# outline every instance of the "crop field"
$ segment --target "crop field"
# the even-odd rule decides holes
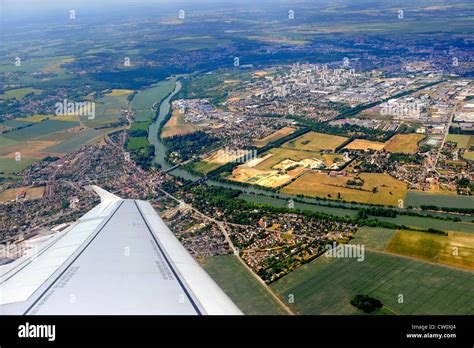
[[[418,207],[421,205],[434,205],[440,207],[467,208],[472,208],[474,205],[474,196],[445,195],[447,194],[433,194],[422,192],[413,191],[409,191],[406,198],[405,206],[411,206]]]
[[[46,187],[17,187],[19,188],[14,188],[5,190],[0,192],[0,202],[8,202],[16,199],[17,193],[21,191],[25,191],[26,195],[25,199],[32,199],[41,198],[43,195],[45,188]]]
[[[89,129],[89,128],[80,127],[76,127],[76,128],[67,129],[63,131],[55,133],[49,134],[44,135],[36,138],[35,137],[33,141],[47,141],[51,142],[60,143],[70,139],[76,134],[83,132]]]
[[[149,122],[153,119],[155,115],[155,111],[151,110],[140,110],[135,112],[134,120],[138,122]]]
[[[35,123],[40,122],[46,119],[51,118],[56,116],[53,115],[35,115],[24,118],[17,119],[25,122],[30,122]],[[75,119],[74,121],[76,121]]]
[[[199,129],[192,124],[184,123],[184,117],[178,109],[174,109],[171,117],[168,121],[164,126],[162,130],[161,137],[164,138],[180,135],[190,134],[195,132]]]
[[[64,141],[59,144],[54,145],[41,151],[44,152],[67,153],[76,150],[88,143],[99,139],[105,135],[101,132],[96,130],[88,130],[84,131],[72,134],[70,138]]]
[[[348,138],[340,136],[333,135],[315,132],[309,132],[295,139],[289,141],[283,144],[282,147],[293,149],[308,151],[314,151],[327,150],[334,151],[338,147],[348,140]]]
[[[436,219],[425,217],[421,217],[404,215],[400,215],[395,218],[385,217],[378,217],[376,218],[382,221],[385,221],[416,228],[435,228],[435,229],[455,231],[469,233],[474,233],[474,223],[469,222],[465,221],[452,221]]]
[[[176,78],[171,79],[162,81],[154,85],[150,88],[137,92],[132,101],[131,106],[136,112],[135,116],[135,120],[140,122],[143,121],[148,121],[152,119],[155,114],[153,110],[154,105],[160,103],[174,90],[175,86]]]
[[[218,163],[209,162],[203,161],[198,161],[196,162],[192,162],[191,164],[193,169],[198,172],[205,174],[207,174],[212,171],[222,166],[222,164]]]
[[[0,65],[0,72],[8,72],[13,70],[27,73],[31,73],[39,71],[48,72],[52,72],[57,74],[61,72],[61,64],[72,61],[72,57],[62,56],[56,56],[56,55],[49,58],[41,58],[25,59],[21,61],[21,66],[16,66],[12,64],[4,65]]]
[[[350,244],[355,244],[364,245],[366,249],[378,250],[381,251],[385,250],[388,245],[390,241],[394,236],[397,231],[393,229],[389,229],[378,227],[371,227],[363,226],[358,229],[358,231],[354,234],[354,238],[350,242]]]
[[[209,257],[199,260],[200,264],[213,279],[224,291],[237,306],[241,309],[244,314],[251,315],[277,315],[286,313],[271,296],[267,291],[249,272],[236,258],[233,254],[220,256]]]
[[[0,148],[0,156],[12,158],[15,158],[17,153],[20,153],[21,159],[26,158],[36,159],[40,159],[46,156],[48,156],[40,152],[46,152],[45,149],[52,146],[56,145],[59,141],[33,141],[27,141],[15,144],[15,145]]]
[[[350,175],[343,177],[331,177],[324,173],[307,172],[302,176],[282,189],[281,192],[289,194],[302,195],[313,197],[327,198],[336,200],[337,199],[349,202],[353,202],[397,206],[400,199],[404,200],[407,190],[406,183],[399,181],[387,174],[373,174],[365,173],[360,175],[360,178],[364,180],[364,184],[359,189],[347,186],[347,181],[355,178]],[[372,191],[376,188],[375,192]]]
[[[257,169],[264,170],[271,170],[276,165],[280,163],[285,160],[290,159],[294,161],[301,161],[301,160],[314,158],[323,161],[326,167],[330,167],[336,163],[341,164],[345,163],[343,155],[337,154],[327,154],[311,153],[307,151],[295,150],[284,148],[275,148],[270,150],[267,158],[259,163],[253,167]]]
[[[250,150],[242,150],[230,151],[226,148],[224,148],[216,151],[211,154],[206,158],[203,161],[211,163],[215,163],[223,165],[234,161],[245,156],[250,156],[251,152]]]
[[[22,157],[21,161],[16,161],[15,158],[0,158],[0,174],[9,174],[9,175],[18,173],[20,172],[35,162],[35,159],[31,159]]]
[[[143,130],[147,131],[150,124],[150,122],[135,122],[131,125],[130,130]]]
[[[22,118],[15,118],[17,119],[8,120],[1,123],[3,125],[1,126],[7,127],[11,130],[21,127],[27,126],[31,125],[31,123],[23,120]]]
[[[256,185],[273,188],[276,188],[283,185],[288,183],[302,173],[305,169],[299,168],[291,170],[284,174],[282,174],[275,170],[261,170],[253,168],[249,168],[244,166],[240,166],[235,168],[232,173],[227,179],[233,181]]]
[[[353,150],[373,150],[378,151],[382,150],[385,146],[385,143],[384,143],[362,139],[356,139],[354,140],[344,147],[344,149]]]
[[[284,37],[279,38],[271,36],[248,36],[247,38],[251,40],[262,41],[262,42],[271,43],[283,44],[290,45],[303,45],[311,43],[309,42],[311,41],[303,40],[294,40]]]
[[[449,232],[448,236],[412,231],[399,230],[390,242],[386,249],[387,252],[399,254],[422,259],[436,263],[444,264],[465,269],[474,270],[474,234],[470,234],[455,232]]]
[[[126,95],[127,97],[129,94],[134,92],[133,90],[123,89],[115,89],[113,90],[106,95],[108,96],[113,96],[111,97],[120,96]]]
[[[80,122],[80,120],[79,116],[75,115],[55,115],[49,118],[50,120],[65,121],[76,122]]]
[[[474,136],[469,135],[465,135],[449,134],[447,137],[446,141],[452,142],[456,143],[458,148],[468,149],[472,146],[474,146]]]
[[[146,147],[150,144],[149,143],[146,137],[129,137],[128,140],[127,149],[130,150],[138,149]]]
[[[465,271],[453,269],[399,256],[375,252],[365,251],[365,260],[360,262],[352,258],[330,258],[323,256],[299,268],[272,284],[271,288],[286,301],[291,293],[294,297],[294,304],[288,304],[293,310],[300,314],[325,314],[329,315],[342,314],[357,314],[364,313],[351,305],[350,301],[353,296],[359,294],[365,294],[378,299],[383,303],[387,312],[404,315],[423,314],[474,314],[474,293],[465,290],[474,287],[474,274]],[[399,295],[403,295],[403,303],[399,303]]]
[[[238,70],[220,69],[212,72],[195,76],[194,78],[185,80],[183,91],[184,97],[188,99],[197,98],[220,98],[240,83],[239,81],[250,79],[253,73],[243,70]],[[233,81],[233,83],[224,83],[226,82]]]
[[[0,94],[0,100],[3,99],[16,99],[20,100],[24,98],[27,95],[33,93],[37,95],[42,93],[43,91],[40,89],[38,89],[27,87],[23,88],[19,88],[6,91],[4,94]]]
[[[278,140],[296,131],[296,128],[290,127],[284,127],[265,137],[254,142],[254,146],[261,147],[265,146],[271,142]]]
[[[115,95],[111,92],[96,100],[95,113],[95,118],[89,120],[87,116],[81,117],[84,124],[92,128],[94,127],[105,126],[109,125],[109,124],[118,122],[120,118],[122,110],[127,109],[128,107],[128,102],[127,98],[129,94],[115,94]]]
[[[463,154],[463,158],[468,159],[466,160],[474,161],[474,151],[467,151]]]
[[[79,124],[76,122],[53,120],[47,120],[34,124],[28,127],[12,131],[2,135],[6,138],[12,139],[18,141],[23,141],[31,139],[61,131],[78,126]]]
[[[0,148],[3,147],[9,146],[13,145],[17,143],[18,142],[12,139],[7,138],[3,136],[0,136]]]
[[[430,183],[429,187],[427,191],[421,191],[413,190],[413,191],[427,194],[438,195],[452,195],[457,196],[457,191],[453,187],[437,183]]]
[[[202,160],[197,162],[193,162],[192,165],[193,169],[199,172],[206,174],[222,166],[235,160],[251,153],[250,151],[246,150],[231,152],[230,153],[226,147],[225,149],[221,149],[214,152],[207,157]]]
[[[418,143],[426,137],[424,135],[416,134],[396,134],[386,142],[385,148],[388,152],[403,153],[415,153],[418,149]]]

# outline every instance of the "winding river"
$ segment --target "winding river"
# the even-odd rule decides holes
[[[161,123],[164,119],[170,110],[171,106],[171,99],[181,90],[182,86],[181,81],[176,81],[176,85],[173,91],[164,99],[160,105],[159,110],[158,116],[152,124],[150,125],[149,130],[148,140],[150,144],[154,145],[155,149],[155,155],[154,162],[160,164],[162,169],[166,170],[172,167],[166,160],[167,147],[161,140],[158,133]],[[178,168],[169,173],[175,176],[195,181],[201,178],[188,172],[180,168]]]
[[[171,109],[171,99],[181,90],[182,84],[178,79],[174,89],[160,104],[158,116],[154,122],[150,125],[149,130],[148,141],[155,146],[155,155],[154,162],[160,164],[162,169],[166,170],[172,167],[166,160],[167,147],[161,140],[158,134],[159,128],[161,123]],[[295,196],[287,194],[274,192],[252,187],[245,187],[229,183],[225,183],[213,180],[207,180],[206,183],[210,185],[230,188],[240,190],[246,194],[241,198],[257,203],[264,203],[276,206],[281,206],[286,205],[291,198],[295,199]],[[308,208],[306,204],[316,205],[333,206],[335,207],[326,209],[335,209],[335,215],[343,214],[352,215],[354,211],[346,210],[341,206],[348,207],[368,207],[361,204],[342,202],[333,202],[305,197],[296,197],[302,203],[295,202],[295,208]],[[188,180],[196,181],[202,178],[187,171],[181,168],[176,168],[168,174]],[[450,216],[460,216],[444,213],[435,213],[431,212],[431,215]],[[463,220],[471,219],[471,216],[461,216]],[[330,213],[330,211],[325,212]]]

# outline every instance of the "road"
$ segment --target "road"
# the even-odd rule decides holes
[[[449,134],[449,130],[451,126],[459,102],[458,100],[455,104],[450,116],[449,123],[448,121],[447,127],[444,134],[442,142],[440,146],[436,157],[433,164],[433,170],[437,171],[436,168],[437,164],[448,135]]]

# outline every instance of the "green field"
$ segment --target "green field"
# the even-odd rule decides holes
[[[361,312],[350,304],[351,298],[357,294],[366,294],[380,300],[388,312],[407,315],[420,314],[474,314],[474,293],[465,290],[474,288],[474,274],[401,257],[365,251],[365,261],[359,262],[355,259],[320,257],[314,261],[301,267],[274,283],[270,286],[286,300],[291,293],[294,297],[294,304],[289,304],[298,314],[360,314]],[[398,303],[399,294],[403,295],[403,303]]]
[[[143,148],[148,146],[150,144],[149,143],[146,137],[129,137],[128,140],[127,149],[129,150],[133,150]]]
[[[432,194],[412,191],[408,191],[405,202],[405,206],[409,206],[418,207],[421,205],[434,205],[440,207],[467,208],[471,208],[474,207],[474,196],[445,195],[439,194]]]
[[[33,93],[37,95],[42,93],[42,89],[36,89],[28,87],[24,88],[21,88],[9,90],[4,93],[5,94],[0,94],[0,99],[17,99],[21,100],[22,99],[27,95]]]
[[[193,78],[184,80],[182,94],[185,99],[200,98],[210,98],[213,100],[219,100],[226,96],[230,90],[234,89],[244,81],[252,78],[253,72],[239,69],[219,69],[207,73],[194,76]],[[231,83],[225,83],[225,81],[234,81]]]
[[[311,131],[298,137],[283,144],[282,147],[286,148],[295,149],[306,151],[334,150],[348,140],[348,138],[340,136],[316,132]]]
[[[214,163],[202,161],[196,161],[198,162],[193,162],[191,165],[193,169],[194,170],[201,173],[206,174],[207,174],[213,170],[214,170],[222,166],[222,164],[218,163]]]
[[[29,126],[31,125],[31,123],[26,121],[22,121],[21,119],[14,119],[12,120],[8,120],[1,123],[2,126],[4,126],[8,127],[12,129],[15,129],[20,127]]]
[[[449,134],[446,139],[447,141],[456,143],[458,148],[462,148],[467,149],[474,145],[474,137],[469,135],[468,135]]]
[[[152,87],[138,92],[135,96],[132,101],[132,108],[136,110],[135,121],[139,122],[151,120],[154,116],[155,113],[152,109],[155,103],[160,103],[164,99],[172,92],[175,87],[176,78],[171,78],[171,79],[159,82]]]
[[[143,130],[147,131],[150,124],[150,122],[134,122],[130,128],[130,130]]]
[[[16,141],[23,141],[28,140],[49,134],[65,130],[80,125],[76,122],[63,121],[55,120],[45,120],[45,121],[34,124],[32,126],[17,130],[13,131],[3,134],[3,137],[15,140]]]
[[[21,161],[16,161],[15,158],[0,158],[0,173],[7,174],[15,174],[23,170],[38,160],[34,159],[22,158]]]
[[[4,147],[13,145],[17,143],[17,141],[1,136],[0,137],[0,147]]]
[[[370,249],[383,251],[388,245],[390,241],[397,231],[393,229],[389,229],[378,227],[370,227],[364,226],[359,228],[354,237],[350,242],[350,244],[363,244],[366,248]]]
[[[206,271],[240,309],[245,314],[251,315],[278,314],[287,314],[273,299],[264,288],[248,271],[237,259],[234,255],[219,256],[211,257],[199,260],[201,264]]]
[[[0,72],[19,72],[32,73],[40,71],[49,72],[59,74],[63,71],[60,65],[66,62],[71,60],[70,57],[54,55],[47,58],[23,59],[21,62],[21,66],[16,66],[13,64],[0,65]]]
[[[459,222],[444,220],[428,218],[413,216],[404,215],[400,215],[395,218],[381,217],[376,217],[378,220],[391,222],[399,225],[403,225],[412,227],[425,228],[432,228],[444,230],[449,230],[462,232],[469,233],[474,233],[474,223],[466,222]]]
[[[113,95],[112,94],[106,95],[100,98],[95,101],[95,119],[88,119],[86,116],[81,118],[84,124],[91,128],[101,126],[106,126],[112,123],[118,122],[120,118],[122,109],[128,109],[128,102],[127,98],[130,93],[129,94]]]
[[[71,135],[71,138],[68,139],[61,143],[47,148],[40,152],[55,152],[66,153],[74,151],[78,149],[89,142],[102,136],[104,136],[102,132],[95,130],[88,130],[83,132]]]
[[[155,111],[151,110],[138,110],[140,111],[136,111],[134,118],[135,121],[140,122],[147,122],[153,119],[155,115]]]

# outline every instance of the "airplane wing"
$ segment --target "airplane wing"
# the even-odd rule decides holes
[[[198,315],[243,314],[183,247],[149,203],[144,201],[123,199],[97,187],[92,188],[101,196],[101,203],[65,230],[39,240],[35,245],[34,251],[0,267],[0,314],[49,315]]]

